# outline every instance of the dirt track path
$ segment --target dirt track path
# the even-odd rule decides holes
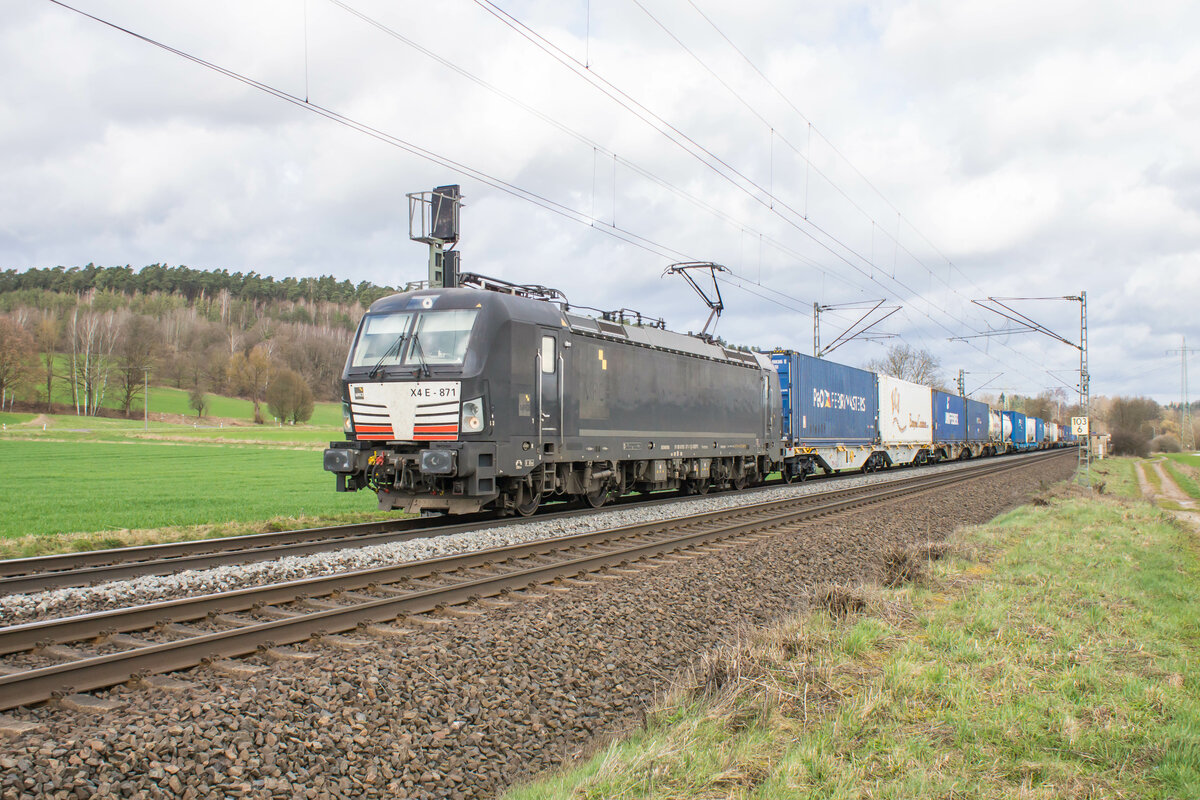
[[[1193,499],[1179,487],[1170,474],[1164,467],[1165,459],[1159,459],[1151,465],[1157,472],[1160,478],[1163,494],[1167,499],[1177,503],[1185,509],[1196,509],[1197,501]]]
[[[1200,530],[1200,508],[1198,502],[1181,489],[1164,466],[1166,458],[1159,458],[1153,461],[1136,462],[1135,467],[1140,489],[1144,497],[1157,504],[1168,501],[1173,507],[1166,510]],[[1153,485],[1147,478],[1145,472],[1147,468],[1154,469],[1161,486],[1161,491],[1156,492]]]
[[[1146,476],[1143,462],[1135,462],[1134,467],[1140,491],[1142,496],[1153,501],[1155,496],[1152,486]]]

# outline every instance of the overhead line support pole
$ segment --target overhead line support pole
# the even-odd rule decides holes
[[[1180,441],[1181,447],[1187,450],[1195,450],[1195,436],[1192,424],[1188,386],[1187,365],[1187,357],[1189,353],[1200,352],[1200,348],[1187,348],[1186,343],[1186,335],[1181,340],[1181,348],[1166,351],[1169,356],[1179,352],[1181,356],[1181,420]]]

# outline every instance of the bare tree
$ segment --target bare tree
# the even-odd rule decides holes
[[[61,334],[59,320],[53,311],[47,310],[41,313],[36,322],[34,332],[34,340],[45,382],[45,398],[47,411],[51,410],[53,381],[55,377],[56,361]]]
[[[148,375],[158,349],[157,327],[152,319],[141,315],[131,315],[125,320],[116,349],[116,381],[119,392],[122,411],[128,416],[135,399],[144,392],[148,379]]]
[[[71,359],[72,390],[77,415],[96,415],[100,406],[103,402],[112,363],[112,354],[117,336],[118,326],[115,311],[95,312],[85,306],[76,308],[68,325],[72,348]]]
[[[16,320],[0,316],[0,410],[3,409],[6,398],[11,406],[13,390],[32,374],[32,365],[35,351],[32,337]]]
[[[1037,396],[1021,398],[1019,406],[1026,415],[1035,417],[1045,420],[1053,420],[1056,416],[1055,412],[1057,404],[1049,391],[1044,391]],[[1019,404],[1014,403],[1014,408]]]
[[[204,416],[209,406],[209,402],[206,394],[204,390],[200,385],[197,385],[189,391],[189,407],[196,411],[199,418]]]
[[[944,389],[944,384],[940,375],[941,361],[927,350],[915,348],[905,344],[890,346],[884,358],[868,361],[865,368],[870,371],[929,386],[933,388]]]
[[[233,390],[251,398],[254,405],[254,422],[261,425],[264,421],[260,404],[265,395],[275,369],[269,353],[269,348],[265,342],[252,347],[248,353],[235,353],[230,359],[227,366],[228,381]]]

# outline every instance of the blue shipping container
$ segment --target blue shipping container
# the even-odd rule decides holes
[[[877,393],[874,373],[790,351],[782,351],[769,354],[780,378],[783,404],[783,432],[785,441],[793,445],[817,446],[842,444],[849,445],[873,444],[877,437]]]
[[[1039,418],[1030,418],[1035,420],[1036,426],[1036,431],[1035,442],[1040,443],[1045,440],[1045,424],[1043,420]]]
[[[989,405],[981,401],[972,400],[968,398],[965,402],[966,412],[966,439],[970,442],[985,442],[989,440]]]
[[[1025,444],[1026,417],[1023,413],[1012,411],[1002,411],[1002,436],[1003,440],[1016,444],[1021,445]]]
[[[966,431],[966,418],[964,398],[934,389],[932,393],[933,401],[933,442],[964,442]]]

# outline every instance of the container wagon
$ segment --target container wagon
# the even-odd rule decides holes
[[[819,469],[826,473],[855,469],[873,470],[889,463],[877,452],[878,430],[878,399],[875,375],[870,372],[787,350],[775,350],[768,355],[779,377],[782,411],[782,430],[784,464],[781,473],[786,481],[804,478]]]
[[[967,435],[966,426],[967,418],[964,397],[934,389],[932,393],[933,411],[933,454],[936,460],[954,460],[970,456],[970,449],[966,446]]]
[[[969,457],[977,457],[994,454],[990,433],[991,421],[991,412],[988,405],[984,402],[965,398],[966,422],[966,438],[965,445],[969,453]]]
[[[933,454],[932,391],[929,387],[900,380],[891,376],[877,375],[880,444],[879,453],[891,464],[919,464],[931,460]]]

